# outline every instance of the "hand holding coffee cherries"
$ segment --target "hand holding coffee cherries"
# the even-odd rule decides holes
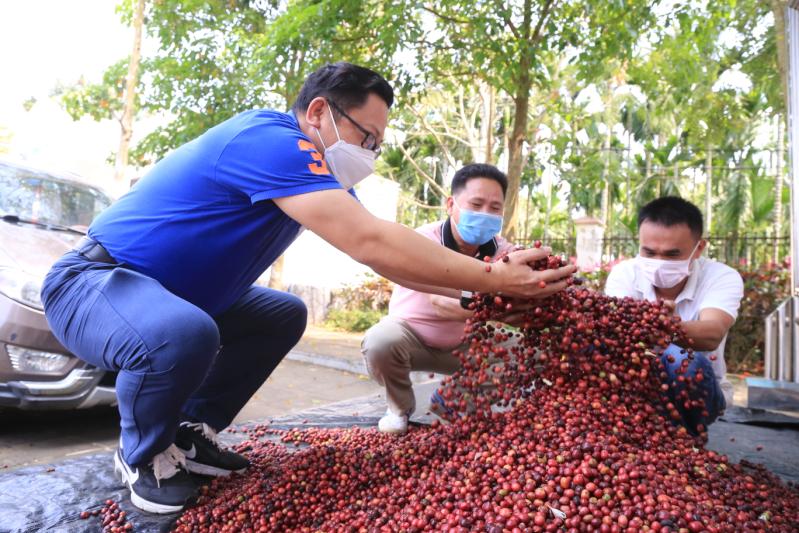
[[[527,249],[518,247],[509,253],[502,255],[493,263],[485,265],[487,272],[496,272],[498,278],[496,292],[515,297],[541,299],[549,296],[564,289],[573,282],[573,275],[577,270],[574,265],[566,265],[560,257],[551,255],[551,247],[542,247],[540,241],[536,241],[534,247]],[[486,257],[486,263],[491,262],[490,258]]]

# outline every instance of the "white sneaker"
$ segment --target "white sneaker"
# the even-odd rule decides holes
[[[379,421],[378,426],[379,431],[384,433],[401,434],[407,432],[408,426],[408,415],[398,415],[388,410],[386,413]]]
[[[183,453],[179,451],[175,445],[170,445],[166,450],[156,455],[148,465],[137,467],[132,466],[126,463],[119,448],[114,455],[115,471],[118,477],[130,489],[132,505],[149,513],[167,514],[181,511],[187,503],[197,495],[198,484],[185,469],[185,458]]]

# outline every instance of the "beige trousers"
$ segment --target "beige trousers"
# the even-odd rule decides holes
[[[387,402],[390,410],[397,414],[412,414],[415,408],[415,398],[410,377],[410,371],[420,371],[452,374],[460,368],[460,360],[452,354],[452,350],[435,348],[425,345],[403,320],[387,316],[367,331],[362,341],[361,348],[370,377],[386,389]]]

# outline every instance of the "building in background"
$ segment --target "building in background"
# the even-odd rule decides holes
[[[283,283],[287,290],[300,296],[308,307],[309,323],[317,323],[323,320],[331,301],[332,291],[356,283],[372,270],[368,267],[355,261],[310,231],[304,231],[284,254]],[[396,182],[373,174],[356,186],[356,194],[363,205],[374,215],[385,220],[396,221],[399,196],[399,186]],[[269,272],[260,279],[268,281]]]

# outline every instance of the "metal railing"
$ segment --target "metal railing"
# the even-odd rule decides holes
[[[773,312],[766,317],[765,322],[764,377],[768,379],[787,382],[799,383],[799,322],[799,298],[794,297],[785,301]]]
[[[740,235],[738,236],[712,236],[708,238],[708,249],[705,256],[734,267],[739,266],[756,267],[773,263],[775,258],[780,262],[789,257],[790,251],[790,239],[787,235],[777,237],[766,235]],[[623,258],[633,257],[638,254],[639,246],[637,238],[622,236],[612,236],[602,240],[603,261],[607,263]],[[576,237],[548,239],[544,244],[551,247],[555,253],[565,254],[571,256],[576,255]],[[519,244],[529,245],[536,239],[516,239]]]

